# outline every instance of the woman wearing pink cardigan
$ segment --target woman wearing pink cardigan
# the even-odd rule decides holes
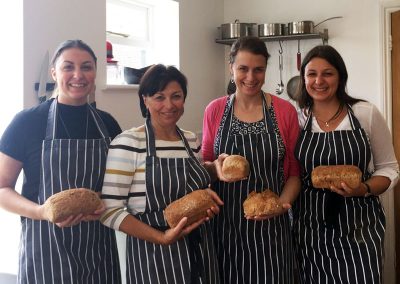
[[[213,220],[215,239],[221,279],[221,283],[294,283],[293,258],[289,210],[300,190],[299,165],[293,154],[299,130],[296,110],[289,102],[262,91],[269,55],[264,43],[256,37],[241,37],[233,44],[230,55],[230,68],[232,79],[236,86],[236,93],[219,98],[211,102],[204,112],[202,153],[205,161],[214,161],[218,156],[221,161],[228,155],[237,154],[244,156],[250,164],[250,174],[247,179],[233,182],[217,181],[212,186],[224,202],[219,215]],[[260,192],[269,189],[279,195],[284,208],[280,214],[245,217],[242,206],[243,202],[251,191]]]

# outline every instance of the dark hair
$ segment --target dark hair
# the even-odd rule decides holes
[[[75,39],[77,40],[67,40],[61,43],[57,48],[53,56],[51,61],[51,65],[54,67],[57,60],[64,51],[71,48],[76,48],[81,49],[88,52],[92,57],[96,65],[97,65],[97,58],[94,52],[86,43],[81,40]]]
[[[253,54],[258,55],[263,55],[265,58],[267,64],[268,60],[268,57],[269,59],[270,55],[264,42],[257,37],[253,36],[245,36],[239,38],[232,44],[229,56],[229,63],[232,64],[234,63],[236,56],[239,51],[247,51]]]
[[[347,82],[348,76],[347,70],[343,59],[337,50],[331,46],[327,45],[319,45],[311,49],[305,56],[301,65],[300,74],[300,79],[296,95],[298,103],[300,108],[311,107],[313,103],[313,100],[306,90],[305,81],[305,68],[308,63],[314,58],[321,58],[325,60],[330,64],[338,71],[339,77],[339,81],[338,88],[336,94],[337,97],[340,102],[352,105],[355,103],[363,100],[354,98],[347,94],[346,89]]]
[[[148,69],[140,80],[140,84],[138,92],[140,103],[141,112],[143,117],[146,117],[147,113],[147,109],[144,102],[143,96],[150,97],[160,91],[164,90],[167,85],[171,82],[176,81],[180,86],[184,94],[184,98],[186,99],[187,93],[187,80],[185,76],[176,67],[172,66],[166,66],[162,64],[157,64]]]

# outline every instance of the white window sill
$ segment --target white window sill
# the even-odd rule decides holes
[[[135,84],[119,85],[114,85],[108,84],[110,85],[104,85],[106,86],[102,89],[105,90],[111,90],[120,89],[124,90],[126,89],[128,90],[133,89],[135,90],[139,88],[139,84]]]

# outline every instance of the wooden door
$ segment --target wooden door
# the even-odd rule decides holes
[[[392,45],[392,56],[391,60],[392,64],[391,66],[392,70],[392,124],[393,142],[397,159],[400,162],[400,11],[397,11],[391,14]],[[394,188],[394,207],[396,251],[396,283],[400,284],[400,183]]]

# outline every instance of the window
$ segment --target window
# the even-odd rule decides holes
[[[106,35],[107,41],[112,44],[112,52],[113,60],[107,63],[107,70],[112,72],[107,72],[107,84],[126,84],[123,75],[123,68],[128,67],[139,69],[153,64],[162,63],[168,65],[174,65],[179,67],[179,3],[172,0],[107,0],[106,10],[107,8]]]

